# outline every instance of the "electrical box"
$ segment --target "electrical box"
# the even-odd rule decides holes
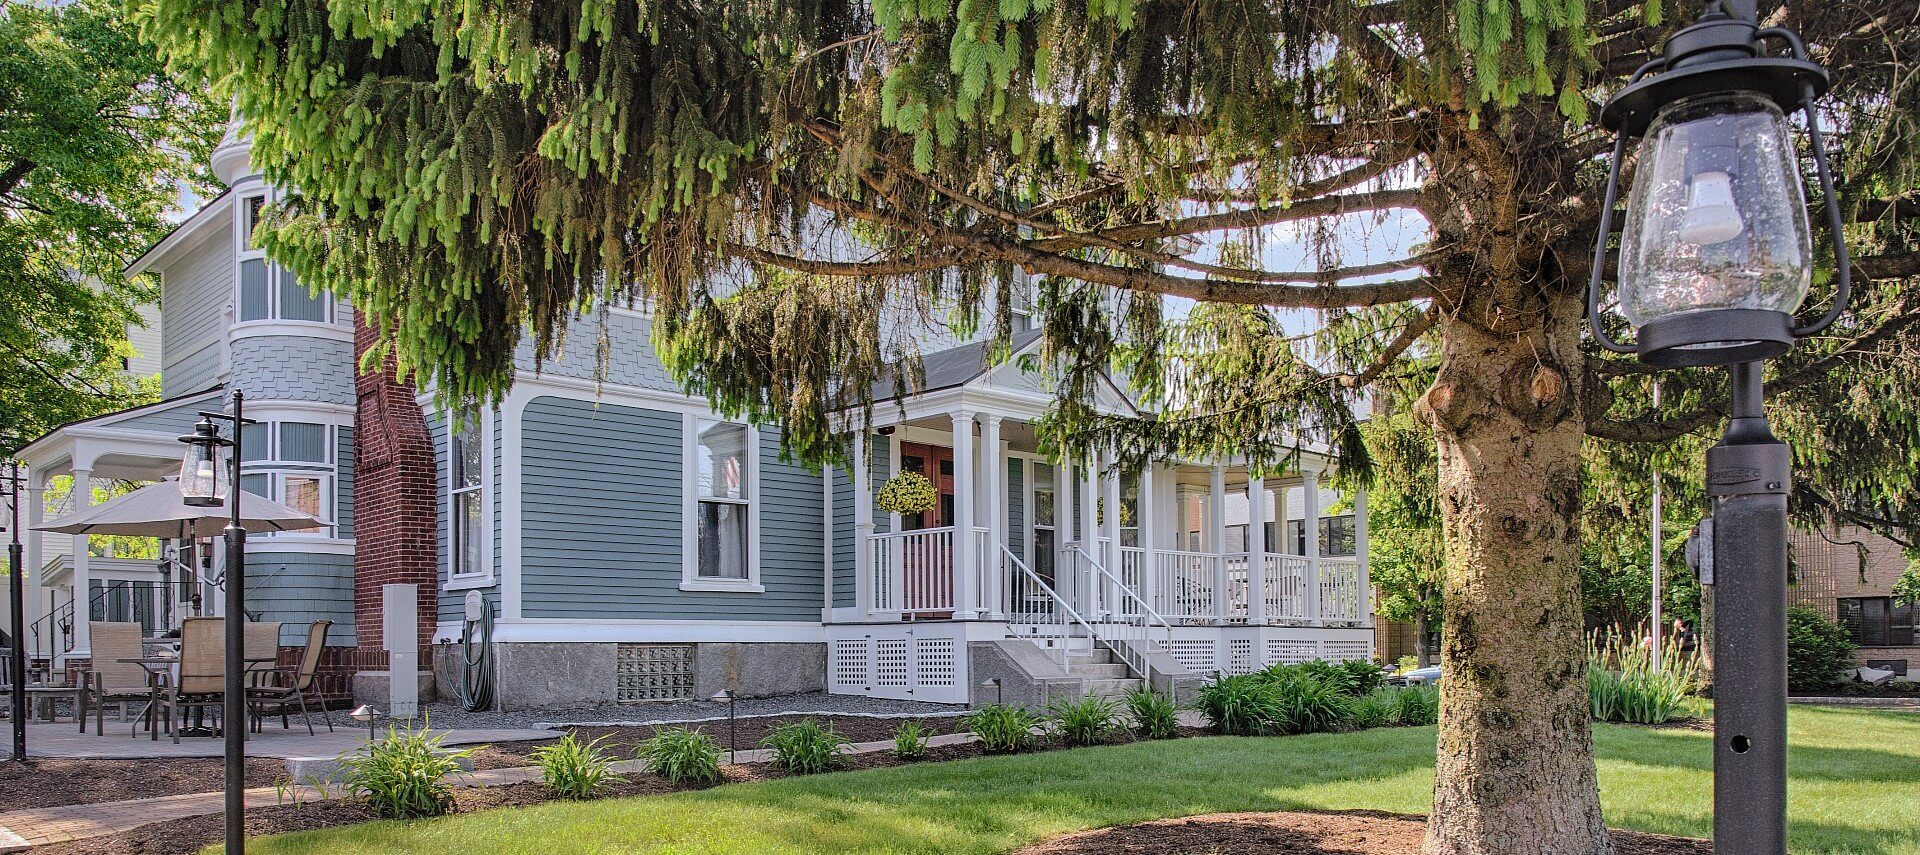
[[[418,656],[418,586],[414,584],[388,584],[382,586],[383,606],[383,639],[388,658],[389,685],[388,716],[395,719],[413,719],[419,714]]]

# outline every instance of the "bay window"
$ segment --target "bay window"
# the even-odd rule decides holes
[[[241,489],[311,515],[325,523],[323,527],[307,531],[264,533],[252,536],[336,538],[336,427],[326,424],[290,421],[261,421],[244,428]]]
[[[254,233],[266,200],[265,195],[253,195],[243,199],[237,214],[238,291],[235,303],[237,307],[236,319],[240,322],[277,320],[322,323],[333,322],[333,301],[327,293],[313,294],[291,271],[270,262],[254,241]]]

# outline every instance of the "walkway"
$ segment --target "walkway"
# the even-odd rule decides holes
[[[209,792],[113,802],[22,810],[0,813],[0,853],[15,852],[29,847],[118,834],[148,824],[220,813],[223,809],[223,793]],[[316,801],[330,796],[305,785],[288,789],[256,788],[244,791],[247,808],[266,807],[296,801]],[[455,780],[458,786],[497,786],[541,779],[539,767],[518,767],[465,773]],[[735,763],[754,763],[772,759],[771,749],[737,751]],[[976,741],[972,734],[951,734],[932,737],[928,743],[936,747]],[[892,740],[854,744],[851,753],[868,753],[892,750]],[[627,760],[611,764],[616,771],[638,773],[645,771],[641,761]]]
[[[143,731],[137,737],[129,736],[130,724],[107,719],[105,736],[95,734],[89,719],[89,731],[82,735],[71,722],[29,723],[28,755],[37,759],[109,759],[223,757],[223,740],[216,737],[183,737],[177,745],[163,732],[156,741]],[[333,733],[317,725],[318,735],[311,736],[296,722],[292,729],[283,730],[274,721],[261,733],[248,735],[246,754],[251,757],[288,758],[332,757],[358,748],[365,743],[365,728],[350,720],[337,722]],[[558,734],[547,728],[435,728],[433,732],[442,736],[446,745],[488,744],[553,738]]]

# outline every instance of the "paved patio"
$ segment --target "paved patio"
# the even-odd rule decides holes
[[[28,730],[28,755],[36,759],[119,759],[223,757],[223,739],[216,737],[183,737],[177,746],[166,733],[153,741],[144,730],[135,737],[129,736],[130,723],[107,720],[105,736],[94,734],[90,720],[88,733],[80,734],[72,722],[30,723]],[[252,757],[289,758],[333,757],[363,745],[367,736],[365,728],[337,724],[334,733],[319,726],[317,735],[309,736],[303,726],[282,731],[274,721],[261,733],[249,735],[246,753]],[[434,733],[442,736],[446,745],[488,744],[553,738],[553,730],[529,728],[480,728],[434,729]]]

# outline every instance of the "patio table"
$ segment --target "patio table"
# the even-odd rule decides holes
[[[147,724],[151,740],[157,741],[158,736],[157,721],[160,689],[174,674],[179,662],[179,656],[175,653],[170,655],[163,654],[121,659],[122,663],[139,665],[148,673],[149,699],[140,716]],[[278,657],[252,657],[244,660],[247,670],[265,673],[276,663]],[[174,727],[183,727],[183,723],[175,723]]]

